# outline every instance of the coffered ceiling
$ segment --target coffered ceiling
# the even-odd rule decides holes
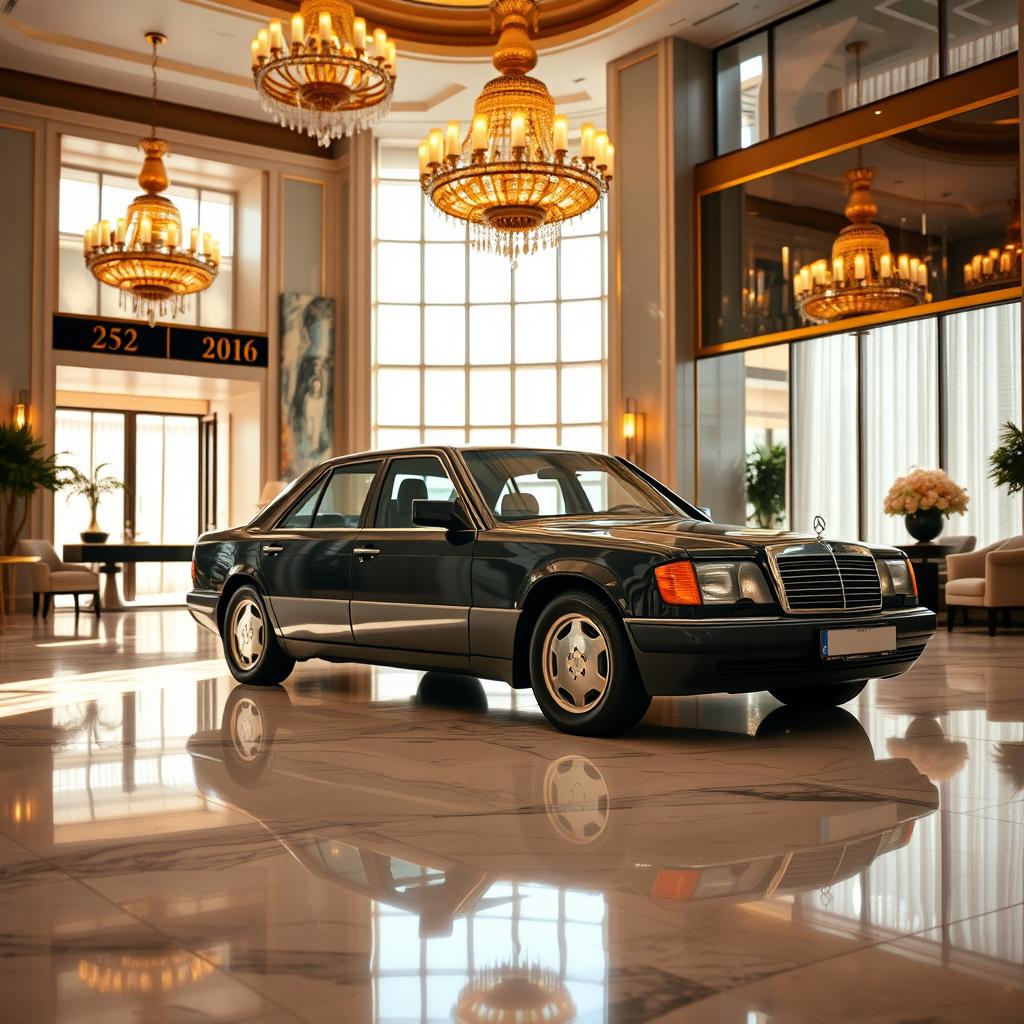
[[[299,8],[295,0],[60,0],[6,0],[7,14],[0,14],[0,66],[58,79],[138,95],[149,95],[149,52],[143,33],[158,29],[169,39],[160,52],[161,96],[170,101],[262,120],[249,72],[249,41],[271,17],[286,17]],[[710,47],[804,5],[789,0],[540,0],[539,62],[537,74],[544,79],[560,108],[575,120],[601,116],[605,105],[605,68],[608,61],[661,38],[674,35]],[[476,93],[495,73],[489,59],[493,40],[488,6],[472,0],[371,0],[354,4],[371,27],[383,25],[398,42],[399,76],[393,112],[377,134],[418,137],[426,124],[468,118]]]

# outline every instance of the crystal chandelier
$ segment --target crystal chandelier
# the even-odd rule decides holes
[[[328,146],[333,139],[366,129],[386,116],[391,105],[396,77],[396,45],[380,27],[372,33],[373,56],[369,56],[366,21],[355,17],[352,5],[344,0],[302,0],[300,12],[291,17],[290,46],[285,46],[281,21],[271,21],[251,43],[252,71],[261,106],[281,125],[316,138],[320,146]]]
[[[982,289],[999,284],[1021,284],[1021,264],[1022,252],[1020,195],[1018,191],[1016,198],[1010,201],[1012,216],[1006,230],[1006,241],[1001,249],[994,247],[982,253],[975,254],[969,262],[965,263],[963,270],[964,288],[968,290]]]
[[[878,212],[869,189],[875,170],[859,166],[844,173],[849,193],[845,214],[851,222],[840,231],[833,245],[831,262],[823,258],[801,267],[792,280],[797,308],[805,319],[813,323],[825,323],[847,317],[895,310],[920,303],[927,298],[928,262],[904,253],[893,257],[885,231],[871,220]]]
[[[119,289],[121,309],[126,308],[129,302],[133,315],[144,314],[152,326],[158,315],[174,317],[187,308],[187,295],[207,289],[216,277],[220,260],[219,243],[194,226],[185,245],[179,210],[169,198],[159,195],[170,185],[162,158],[168,153],[167,143],[155,135],[157,80],[157,47],[166,40],[162,33],[150,32],[145,36],[152,46],[151,133],[138,143],[145,156],[137,181],[145,191],[131,202],[124,217],[118,218],[113,228],[108,220],[101,220],[86,230],[83,237],[85,265],[100,282]]]
[[[458,122],[448,122],[446,130],[433,129],[419,147],[420,180],[425,194],[440,213],[469,223],[472,245],[514,258],[558,242],[563,222],[587,212],[604,197],[613,174],[614,148],[605,132],[597,132],[591,124],[582,125],[580,152],[571,159],[568,154],[568,128],[566,116],[555,116],[554,102],[543,82],[526,74],[536,66],[537,54],[530,39],[529,28],[536,30],[538,0],[491,0],[492,19],[502,26],[492,62],[501,75],[487,83],[475,103],[472,124],[462,139]]]
[[[844,173],[848,197],[844,212],[850,223],[841,229],[833,244],[831,260],[820,259],[801,267],[793,277],[793,287],[797,308],[805,320],[819,324],[853,316],[892,311],[917,304],[927,299],[928,262],[907,254],[892,255],[885,231],[872,221],[878,211],[870,191],[875,170],[861,166],[861,152],[858,146],[858,165]],[[846,49],[856,58],[856,103],[861,106],[861,58],[866,42],[851,42]]]

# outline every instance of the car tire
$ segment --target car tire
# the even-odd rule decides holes
[[[649,707],[651,699],[642,685],[623,622],[608,602],[583,591],[570,591],[556,597],[540,612],[531,635],[529,659],[532,688],[542,711],[548,721],[564,732],[576,735],[605,737],[622,733],[638,723]]]
[[[787,706],[799,709],[823,709],[837,707],[850,701],[859,695],[867,684],[867,680],[856,680],[851,682],[811,684],[800,686],[770,688],[768,692],[778,700]]]
[[[252,585],[242,585],[230,596],[223,620],[222,637],[224,653],[229,669],[236,680],[246,685],[273,686],[283,682],[294,668],[295,662],[281,647],[274,632],[262,595]]]

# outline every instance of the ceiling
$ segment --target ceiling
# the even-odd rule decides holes
[[[289,15],[299,4],[286,0],[79,0],[16,0],[9,14],[0,15],[0,67],[137,95],[149,95],[149,54],[145,31],[161,30],[169,39],[160,52],[160,96],[170,101],[256,119],[265,118],[255,98],[249,67],[249,41],[270,18]],[[664,37],[677,36],[710,48],[804,5],[791,0],[540,0],[539,64],[536,72],[547,84],[561,111],[575,121],[601,116],[605,106],[605,65],[611,60]],[[387,137],[420,137],[426,127],[450,119],[468,121],[475,96],[495,72],[490,63],[490,14],[485,5],[467,0],[373,0],[357,3],[356,13],[366,17],[369,26],[391,26],[399,47],[399,75],[394,108],[377,133]]]

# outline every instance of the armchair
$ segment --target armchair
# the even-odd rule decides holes
[[[79,611],[79,595],[84,593],[92,596],[96,615],[100,615],[99,576],[87,566],[62,562],[52,544],[43,540],[20,540],[18,544],[18,554],[39,556],[41,560],[29,566],[33,597],[33,618],[38,615],[41,596],[43,600],[43,619],[49,615],[53,594],[72,594],[74,598],[76,615]]]
[[[967,623],[968,609],[972,607],[984,608],[987,612],[989,636],[996,635],[997,611],[1002,610],[1004,625],[1008,624],[1011,609],[1024,607],[1024,534],[988,546],[976,551],[946,556],[948,580],[946,587],[947,629],[953,631],[956,608],[963,608],[963,622]]]

